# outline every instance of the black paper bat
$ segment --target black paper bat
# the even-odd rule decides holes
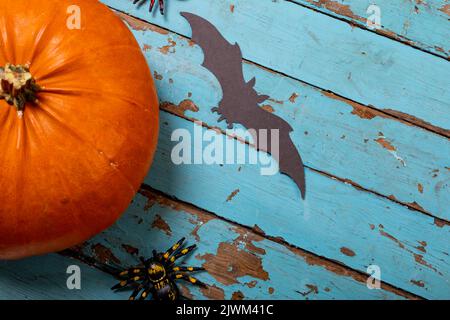
[[[306,190],[304,166],[301,158],[289,135],[294,130],[287,122],[275,115],[261,108],[259,104],[270,98],[265,95],[259,95],[254,88],[256,81],[255,77],[247,83],[244,78],[242,64],[242,54],[238,44],[231,45],[210,22],[194,14],[183,12],[180,14],[187,19],[192,29],[192,40],[202,48],[205,57],[202,65],[212,73],[218,80],[222,88],[223,97],[218,106],[211,110],[220,114],[219,122],[225,120],[231,130],[233,124],[241,124],[252,133],[257,149],[272,154],[278,162],[281,173],[288,175],[294,180],[301,192],[303,200],[305,198]],[[271,129],[279,129],[279,155],[277,159],[276,153],[272,153],[271,134]],[[267,129],[267,137],[257,137],[261,129]]]

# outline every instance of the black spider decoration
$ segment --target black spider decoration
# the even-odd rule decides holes
[[[179,291],[175,283],[175,280],[181,279],[202,287],[206,287],[206,284],[193,277],[187,273],[206,270],[204,268],[198,267],[194,267],[174,266],[176,260],[192,252],[196,248],[196,244],[183,249],[182,248],[185,239],[184,237],[164,253],[158,253],[153,249],[153,257],[147,260],[141,257],[142,266],[134,267],[120,272],[118,276],[122,281],[113,287],[112,290],[126,287],[133,284],[135,288],[129,299],[134,301],[141,291],[140,300],[144,300],[151,295],[154,300],[169,300],[171,301],[178,300],[180,296]]]
[[[164,15],[164,11],[165,7],[164,4],[164,0],[159,0],[159,6],[161,14]],[[150,6],[149,10],[151,13],[155,5],[155,1],[157,0],[151,0],[150,2]],[[147,0],[134,0],[133,3],[133,4],[137,4],[139,2],[144,2]]]

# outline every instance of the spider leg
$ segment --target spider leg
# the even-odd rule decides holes
[[[139,3],[138,7],[139,7],[147,0],[134,0],[133,3],[134,6],[136,4]]]
[[[153,9],[155,4],[155,0],[151,0],[150,5],[149,11],[152,12]]]
[[[144,283],[141,284],[137,287],[135,289],[132,294],[129,298],[129,300],[135,300],[140,291],[144,288]]]
[[[139,299],[140,300],[146,300],[144,299],[148,298],[149,294],[151,290],[151,287],[147,287],[142,293]]]
[[[141,276],[135,276],[128,279],[122,281],[117,284],[110,289],[112,290],[116,290],[120,288],[123,288],[131,284],[143,279],[143,277]]]
[[[186,255],[195,250],[197,246],[195,244],[182,250],[178,253],[172,256],[169,261],[172,263],[173,263],[181,257]]]
[[[160,12],[163,16],[164,14],[164,8],[165,10],[164,4],[164,0],[159,0]]]
[[[206,270],[202,267],[192,267],[176,266],[177,267],[173,267],[172,270],[174,272],[192,272],[202,271]]]
[[[181,247],[185,240],[184,236],[182,239],[181,239],[169,249],[163,254],[163,259],[167,261],[172,254],[174,253]]]
[[[127,279],[131,277],[143,274],[145,272],[145,268],[141,268],[135,267],[137,268],[131,268],[123,271],[118,274],[118,277],[123,279]]]
[[[175,279],[181,279],[191,283],[191,284],[198,285],[198,286],[206,288],[207,286],[207,285],[196,278],[191,276],[186,275],[186,274],[177,273],[173,275],[174,280]]]

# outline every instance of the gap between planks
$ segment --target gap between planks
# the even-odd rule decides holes
[[[285,0],[285,1],[312,11],[325,15],[334,19],[339,20],[348,24],[352,27],[355,27],[378,35],[389,39],[403,44],[428,54],[441,58],[445,60],[450,61],[450,56],[447,57],[420,47],[414,43],[414,40],[409,39],[394,32],[386,29],[371,29],[363,25],[363,21],[359,21],[362,23],[353,22],[352,18],[344,15],[340,16],[338,12],[334,13],[337,15],[320,10],[324,7],[314,7],[313,8],[314,4],[308,5],[297,2],[294,0]],[[317,2],[318,6],[321,3]]]
[[[201,208],[191,203],[178,199],[175,197],[168,195],[145,184],[144,183],[141,188],[145,197],[145,192],[153,196],[158,204],[164,206],[169,206],[178,210],[182,210],[188,212],[198,212],[199,214],[223,221],[231,225],[245,230],[261,237],[269,241],[283,245],[292,252],[308,261],[313,261],[314,265],[318,265],[335,274],[348,276],[359,282],[366,283],[368,275],[364,273],[346,266],[338,261],[332,260],[301,248],[290,243],[281,238],[268,235],[256,225],[251,227],[220,216],[215,213]],[[400,288],[394,286],[388,283],[381,281],[381,288],[406,298],[415,300],[424,298]]]
[[[342,101],[355,108],[366,110],[368,114],[375,116],[392,119],[408,125],[417,127],[441,136],[450,140],[450,129],[441,128],[418,118],[412,115],[401,112],[391,109],[380,109],[372,105],[365,105],[359,102],[336,93],[287,74],[265,66],[253,61],[243,58],[243,62],[250,64],[274,74],[276,74],[301,83],[301,84],[309,86],[330,98]],[[190,40],[192,39],[177,32],[171,30],[148,22],[138,17],[133,16],[123,11],[110,7],[109,8],[113,11],[121,18],[127,22],[131,27],[136,26],[136,22],[143,24],[142,28],[157,32],[165,32],[174,34],[185,40]]]
[[[367,283],[368,275],[360,271],[351,268],[337,261],[329,259],[291,244],[281,238],[268,235],[256,225],[252,227],[238,223],[196,206],[196,205],[180,200],[172,196],[166,194],[147,185],[143,184],[139,193],[146,197],[151,197],[161,206],[173,208],[178,211],[194,212],[198,212],[198,214],[222,221],[272,242],[280,244],[287,248],[288,250],[301,257],[311,265],[319,266],[335,274],[349,277],[358,282],[363,283]],[[79,251],[75,247],[63,251],[58,254],[76,259],[109,274],[114,275],[119,271],[118,266],[112,266],[102,263],[91,257],[85,255]],[[381,281],[381,289],[385,290],[410,300],[424,300],[425,298],[385,282]]]

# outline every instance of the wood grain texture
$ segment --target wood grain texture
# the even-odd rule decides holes
[[[259,165],[176,165],[172,163],[171,152],[176,143],[170,141],[172,132],[176,129],[185,129],[193,134],[194,128],[192,122],[164,112],[161,116],[161,131],[157,155],[152,169],[145,183],[165,193],[231,220],[250,227],[256,224],[268,235],[282,238],[288,242],[324,257],[338,261],[356,270],[365,271],[368,264],[376,264],[382,267],[385,281],[395,286],[428,298],[437,298],[448,295],[450,290],[448,261],[448,248],[450,229],[448,224],[441,224],[433,218],[373,194],[361,190],[310,170],[305,171],[310,193],[304,202],[300,201],[299,191],[288,177],[279,174],[274,176],[261,176]],[[239,158],[257,152],[246,144]],[[355,252],[355,256],[347,256],[340,251],[343,246]],[[419,278],[426,284],[422,287],[416,286],[410,281]],[[227,201],[234,190],[240,190],[231,201]],[[424,252],[420,244],[424,242],[428,244]],[[197,146],[192,152],[202,152]],[[206,128],[196,128],[204,133]]]
[[[430,52],[448,59],[450,55],[449,29],[449,7],[450,3],[446,0],[406,1],[397,1],[381,0],[374,3],[373,1],[349,0],[292,0],[292,1],[347,21],[355,25],[363,28],[367,28],[367,19],[370,15],[367,10],[371,4],[375,4],[381,9],[381,28],[374,31],[380,34]]]
[[[286,186],[280,188],[279,186],[275,187],[266,182],[252,182],[255,177],[248,176],[244,183],[238,178],[232,180],[237,182],[235,183],[230,182],[231,176],[228,171],[224,174],[222,169],[212,168],[201,170],[197,167],[198,170],[178,167],[176,171],[172,173],[172,169],[167,168],[167,165],[170,161],[167,157],[170,153],[171,148],[166,148],[165,152],[160,152],[165,158],[161,162],[160,170],[165,173],[166,181],[162,182],[163,178],[156,174],[160,169],[154,169],[155,175],[154,177],[155,183],[149,182],[153,186],[169,194],[174,195],[186,201],[194,203],[209,210],[222,215],[224,210],[222,206],[228,205],[243,197],[245,205],[240,202],[234,206],[232,210],[240,212],[248,212],[248,208],[251,208],[255,215],[251,217],[242,217],[236,218],[237,212],[231,213],[231,216],[239,222],[245,221],[250,227],[253,223],[262,221],[266,216],[262,217],[262,212],[266,212],[270,221],[263,221],[263,224],[268,225],[270,229],[275,229],[279,230],[271,235],[281,235],[284,237],[286,233],[290,233],[291,230],[285,231],[278,221],[273,221],[270,215],[276,213],[282,208],[288,207],[287,211],[291,212],[285,216],[294,217],[297,211],[297,214],[303,210],[295,206],[286,205],[284,194]],[[151,55],[153,51],[162,53],[162,56],[153,56],[151,61],[159,61],[158,64],[161,63],[162,68],[155,68],[155,76],[163,83],[160,87],[161,91],[167,90],[168,101],[172,101],[173,96],[178,97],[174,103],[166,103],[166,109],[176,114],[203,120],[203,104],[197,104],[197,96],[204,96],[204,92],[213,92],[213,97],[206,100],[206,105],[213,106],[220,98],[220,91],[217,91],[217,83],[206,73],[200,73],[197,80],[193,81],[189,77],[194,73],[193,66],[196,66],[195,62],[189,62],[184,64],[184,59],[190,55],[188,51],[192,47],[192,43],[187,42],[183,44],[183,40],[171,35],[164,31],[153,29],[157,33],[164,33],[170,40],[163,37],[161,42],[141,42],[146,52]],[[379,254],[383,255],[387,254],[389,263],[393,265],[398,258],[396,252],[397,248],[404,249],[405,247],[401,240],[397,240],[397,238],[403,238],[403,235],[393,235],[389,232],[384,230],[385,224],[381,223],[375,224],[367,222],[367,226],[372,230],[372,226],[377,231],[381,239],[391,241],[389,248],[382,248],[384,244],[380,243],[377,245]],[[424,287],[417,286],[417,283],[424,284],[422,280],[408,279],[404,279],[396,281],[395,285],[404,288],[405,282],[408,289],[418,294],[421,291],[430,291],[437,295],[448,293],[448,287],[440,281],[436,281],[435,285],[441,287],[442,291],[438,293],[433,289],[420,289]],[[424,263],[421,256],[422,247],[419,243],[417,253],[414,252],[414,247],[403,250],[406,254],[404,258],[409,266],[404,269],[414,269],[418,267],[423,270]],[[335,249],[340,255],[355,259],[359,259],[357,251],[351,246],[342,245]],[[376,134],[374,146],[379,145],[381,150],[394,151]],[[428,224],[434,232],[438,234],[441,232],[438,225],[439,221],[435,225],[433,219],[424,218],[429,222],[414,222],[420,224]],[[401,233],[409,223],[402,224],[403,228],[394,221],[390,221],[389,225]],[[368,203],[372,204],[372,200],[365,199],[365,200],[360,199],[355,201],[362,204],[355,210],[364,210]],[[170,126],[174,126],[166,132],[168,133],[181,125],[173,123],[175,121],[168,117],[165,123]],[[367,241],[367,237],[363,234],[357,235],[358,241],[354,237],[350,241],[351,243],[358,242],[357,246],[361,246],[360,236]],[[338,221],[336,227],[330,223],[326,232],[332,234],[334,228],[340,228],[340,224]],[[135,33],[140,40],[139,33],[146,34],[145,29],[151,29],[151,27],[141,25],[137,26],[144,29]],[[189,87],[191,90],[185,93],[179,91],[176,87],[179,83],[180,87]],[[243,192],[241,186],[249,182],[251,183],[248,193]],[[336,235],[336,238],[345,238],[345,234],[353,234],[354,232],[348,230],[343,231],[341,235]],[[350,249],[356,255],[350,256],[342,252],[342,248]],[[270,189],[267,194],[262,193],[258,185],[263,185]],[[354,205],[355,199],[352,197],[342,201],[348,204]],[[235,195],[231,201],[226,201],[235,190],[240,190],[239,194]],[[442,262],[446,262],[445,249],[438,260]],[[368,253],[363,259],[371,260],[376,259],[372,254]],[[384,206],[376,205],[370,211],[374,210],[372,214],[375,216],[375,212]],[[347,221],[342,223],[346,225],[354,223],[352,219],[361,220],[354,217]],[[417,240],[405,240],[406,243],[423,242],[423,240],[415,239]],[[210,197],[204,200],[204,190],[208,190]],[[299,244],[294,239],[299,237],[298,235],[288,240],[295,244]],[[277,201],[278,205],[273,205],[273,199],[277,197],[282,199]],[[190,76],[185,79],[179,75],[187,72]],[[201,62],[201,54],[198,53],[195,61]],[[320,229],[324,224],[316,221],[317,225],[316,228]],[[290,93],[289,100],[296,100],[295,95]],[[185,189],[181,191],[178,183],[186,185]],[[315,240],[319,243],[336,241],[334,237],[332,241]],[[401,209],[404,213],[401,216],[409,214],[409,211]],[[448,230],[445,230],[444,237],[448,237]],[[195,87],[189,86],[189,83],[196,83]],[[226,203],[220,206],[220,199]],[[418,192],[423,189],[416,185]],[[313,232],[309,234],[313,237],[317,235]],[[333,118],[330,122],[330,128],[332,128]],[[385,181],[391,181],[387,175]],[[353,149],[349,149],[347,153],[352,152],[353,154]],[[223,215],[229,219],[230,214]],[[335,255],[331,257],[340,261]],[[444,248],[443,243],[437,246]],[[318,202],[324,201],[322,196]],[[411,151],[412,159],[415,152]],[[445,139],[442,145],[445,149]],[[405,147],[411,141],[405,142]],[[211,175],[206,174],[205,171],[209,171]],[[388,200],[385,206],[390,206]],[[312,252],[318,252],[315,247]],[[202,85],[203,81],[207,83],[205,86]],[[349,211],[345,205],[346,209],[341,211]],[[408,238],[414,234],[412,231]],[[281,83],[280,87],[282,87],[283,82],[279,80]],[[225,181],[220,181],[222,176]],[[275,109],[278,106],[270,106]],[[295,191],[292,198],[295,199]],[[419,287],[419,291],[413,287]],[[316,244],[317,248],[322,245]],[[319,252],[324,249],[320,247]],[[412,129],[418,131],[416,127]],[[395,161],[399,161],[395,156]],[[235,168],[237,173],[239,168]],[[241,172],[246,171],[241,168]],[[177,187],[173,187],[174,182]],[[416,215],[414,219],[420,217]],[[310,241],[314,244],[314,239]],[[207,106],[206,113],[209,111]],[[199,183],[200,180],[205,183]],[[308,250],[312,248],[307,246]],[[266,74],[263,79],[267,78]],[[328,254],[323,255],[330,257]],[[163,58],[167,55],[167,59]],[[167,137],[162,139],[168,139],[168,135]],[[283,194],[281,198],[279,194]],[[267,202],[271,202],[268,206]],[[288,217],[285,221],[289,221]],[[177,101],[180,104],[176,105]],[[388,148],[383,148],[383,145]],[[333,195],[333,192],[328,193]],[[218,197],[217,193],[221,194]],[[330,207],[335,207],[331,204]],[[389,216],[389,211],[386,215]],[[355,265],[351,264],[352,268]],[[396,279],[396,276],[391,277]],[[190,97],[192,100],[188,101]],[[213,125],[215,123],[209,122]],[[240,176],[245,175],[241,173]],[[270,208],[276,208],[275,210]],[[263,228],[264,231],[268,231]],[[272,100],[277,101],[277,99]],[[394,207],[399,208],[399,206]],[[302,234],[301,232],[296,232]]]
[[[366,287],[367,276],[354,272],[336,264],[313,256],[302,251],[266,239],[250,230],[226,222],[215,216],[144,190],[135,199],[125,215],[115,226],[79,247],[79,253],[98,260],[100,264],[120,265],[126,267],[138,264],[138,256],[151,256],[151,250],[165,251],[170,245],[188,234],[187,245],[197,243],[198,248],[193,254],[179,262],[191,266],[204,266],[208,271],[196,274],[198,278],[210,285],[209,289],[203,290],[189,284],[178,282],[185,297],[192,299],[230,299],[239,296],[246,299],[402,299],[412,296],[384,285],[381,290],[371,290]],[[99,247],[109,255],[98,255]]]
[[[450,174],[448,156],[450,152],[450,144],[448,139],[402,122],[358,104],[340,99],[334,95],[285,77],[249,63],[244,63],[244,74],[248,80],[256,76],[256,90],[271,97],[263,107],[283,118],[295,129],[291,136],[308,167],[338,177],[342,180],[376,192],[390,198],[440,218],[450,220],[450,195],[449,188]],[[210,111],[211,107],[216,106],[222,97],[221,89],[213,75],[201,66],[203,57],[202,51],[188,40],[150,25],[146,25],[125,15],[120,16],[126,20],[144,51],[150,66],[156,76],[156,83],[163,109],[183,117],[201,121],[210,126],[226,130],[226,124],[217,122],[218,116]]]
[[[365,105],[372,105],[379,109],[399,115],[409,116],[448,130],[450,126],[450,116],[448,112],[450,97],[450,65],[448,61],[359,28],[354,28],[347,23],[286,1],[254,0],[230,0],[206,2],[199,0],[178,2],[175,10],[170,10],[166,16],[150,15],[144,6],[138,9],[129,2],[118,0],[103,0],[107,5],[186,36],[191,36],[191,30],[186,20],[179,15],[182,10],[205,17],[215,25],[229,41],[237,41],[241,46],[244,58],[274,70],[356,101]],[[230,12],[230,5],[240,9]]]
[[[74,256],[99,265],[128,266],[137,263],[139,255],[149,256],[152,249],[163,250],[183,236],[189,235],[188,241],[199,245],[198,251],[184,262],[194,265],[204,264],[208,272],[199,274],[199,278],[212,285],[208,291],[185,285],[182,291],[186,297],[196,299],[394,299],[415,298],[450,299],[450,263],[449,259],[450,225],[441,219],[450,219],[448,144],[449,114],[449,63],[443,59],[303,7],[291,2],[262,0],[208,1],[197,0],[169,2],[168,16],[149,15],[145,6],[138,10],[129,1],[103,0],[108,5],[155,24],[149,24],[121,15],[129,23],[145,54],[157,83],[162,109],[162,129],[157,157],[145,183],[168,196],[145,192],[137,196],[121,220],[110,229],[71,251]],[[292,136],[307,165],[308,196],[304,203],[294,183],[287,176],[261,176],[259,165],[174,165],[170,157],[174,144],[170,138],[176,128],[192,133],[196,128],[201,134],[214,132],[217,139],[223,138],[223,126],[209,110],[221,99],[221,91],[215,78],[200,66],[203,57],[200,49],[187,39],[175,34],[190,35],[190,29],[186,21],[177,15],[179,11],[190,11],[210,19],[228,39],[240,42],[245,56],[244,71],[246,79],[257,76],[257,90],[272,97],[263,107],[288,121],[296,129]],[[75,261],[57,254],[18,262],[0,262],[0,299],[127,299],[129,292],[113,293],[109,289],[115,281],[110,275],[76,261],[83,269],[83,291],[75,292],[65,290],[67,265]],[[433,52],[434,43],[447,40],[440,33],[427,37],[419,31],[419,23],[430,22],[437,30],[443,21],[430,11],[430,16],[422,15],[402,34],[390,17],[385,30],[397,32],[402,41],[413,41],[417,47]],[[383,285],[382,290],[368,290],[365,283],[367,266],[380,265]],[[321,2],[310,7],[323,6],[330,15],[345,19],[345,14]],[[360,15],[363,2],[344,0],[353,13]],[[239,159],[249,154],[267,157],[243,143]],[[194,126],[193,120],[202,120],[205,127]],[[388,16],[393,18],[396,9],[389,9]],[[192,151],[200,154],[202,149],[197,146]],[[307,0],[295,0],[306,5]]]
[[[0,261],[0,300],[120,300],[126,300],[129,294],[122,292],[115,294],[109,289],[115,283],[115,279],[110,275],[84,264],[77,260],[55,254],[51,254],[45,256],[35,257],[18,261]],[[67,280],[70,275],[66,273],[67,269],[70,265],[78,265],[81,269],[81,290],[69,290],[66,284]]]

